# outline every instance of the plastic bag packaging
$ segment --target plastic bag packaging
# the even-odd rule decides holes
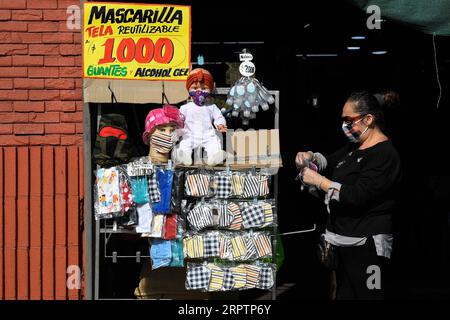
[[[169,266],[172,267],[182,267],[184,266],[183,249],[182,241],[181,239],[171,240],[172,250],[172,259]]]
[[[176,239],[177,235],[177,222],[178,220],[176,215],[172,214],[165,216],[164,228],[162,229],[164,230],[163,239],[169,240],[173,240]]]
[[[136,227],[136,232],[139,233],[150,233],[151,231],[152,221],[154,216],[150,207],[149,203],[145,203],[147,204],[137,206],[138,219],[139,223]]]
[[[245,177],[245,173],[241,172],[233,172],[231,178],[231,183],[232,189],[231,196],[234,197],[242,197],[244,191]]]
[[[118,226],[125,228],[129,228],[137,225],[138,223],[138,216],[137,209],[136,205],[133,205],[123,216],[119,217],[116,218],[116,223],[117,221]]]
[[[178,170],[174,170],[173,175],[172,191],[171,204],[171,212],[175,214],[181,214],[182,210],[181,205],[184,194],[184,180],[185,176],[183,170],[180,170],[176,169]]]
[[[211,276],[211,272],[206,263],[198,264],[188,263],[187,268],[185,286],[186,290],[201,290],[206,291],[209,285]]]
[[[132,189],[134,202],[140,205],[142,205],[149,202],[148,185],[146,176],[134,176],[136,177],[131,177],[131,187]]]
[[[99,168],[96,173],[96,179],[94,191],[95,199],[94,205],[95,213],[95,218],[98,219],[109,218],[122,215],[122,208],[120,198],[120,190],[119,171],[116,167],[109,168]]]
[[[199,169],[200,170],[193,170],[186,172],[185,179],[185,195],[193,197],[209,197],[213,195],[212,186],[212,182],[213,174],[207,170],[203,170]]]
[[[152,209],[155,214],[166,214],[171,213],[171,202],[173,174],[173,170],[157,168],[155,169],[156,177],[160,193],[160,201],[152,203]]]
[[[158,268],[170,266],[172,259],[172,244],[170,240],[158,239],[153,239],[150,249],[150,254],[152,265],[153,270]]]
[[[151,230],[149,234],[148,235],[149,237],[158,238],[162,238],[164,233],[164,231],[165,215],[159,214],[154,214],[151,223]]]
[[[128,176],[132,177],[133,176],[149,176],[153,174],[153,165],[149,157],[147,155],[146,157],[142,157],[133,159],[128,163],[125,166],[126,171]]]
[[[187,220],[191,228],[195,231],[199,231],[206,228],[216,226],[213,211],[213,206],[203,201],[196,204],[192,210],[189,211],[187,215]]]

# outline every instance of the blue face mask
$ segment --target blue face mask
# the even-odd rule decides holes
[[[194,103],[199,106],[203,106],[205,104],[206,98],[208,98],[211,94],[210,92],[199,90],[195,90],[197,91],[190,91],[189,94],[193,100]]]

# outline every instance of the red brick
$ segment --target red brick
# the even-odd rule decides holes
[[[28,91],[26,90],[0,90],[0,100],[11,101],[28,100]]]
[[[13,132],[13,125],[11,124],[3,124],[1,125],[0,126],[0,134],[4,135],[7,134],[12,134]]]
[[[0,89],[13,89],[13,80],[11,79],[0,79]]]
[[[61,142],[60,135],[47,135],[43,136],[30,136],[30,145],[60,145]]]
[[[75,79],[75,88],[83,88],[83,79]]]
[[[83,123],[76,123],[76,133],[82,133],[80,134],[84,133],[84,128]]]
[[[46,56],[44,60],[44,61],[45,66],[74,66],[75,64],[75,57],[70,57],[52,56]]]
[[[72,33],[75,35],[81,35],[81,21],[77,21],[71,14],[67,14],[67,19],[69,20],[64,21],[60,21],[59,24],[58,31],[61,33]]]
[[[44,124],[33,124],[27,123],[29,124],[14,124],[14,133],[17,134],[23,134],[27,135],[36,134],[44,134]]]
[[[76,112],[72,113],[61,113],[61,117],[60,118],[61,122],[83,122],[83,113],[81,112]]]
[[[79,57],[75,57],[75,66],[77,66],[82,67],[83,65],[83,61],[82,56],[77,56]]]
[[[45,102],[45,110],[47,111],[51,111],[72,112],[76,110],[76,106],[74,101],[47,101],[49,102]]]
[[[8,55],[27,54],[28,52],[28,45],[24,44],[12,44],[10,45],[1,45],[0,48],[0,55]]]
[[[70,135],[68,136],[61,136],[61,145],[82,145],[83,143],[83,136],[77,135]]]
[[[77,101],[76,104],[76,111],[83,111],[84,109],[84,105],[83,101]]]
[[[42,101],[55,100],[59,100],[60,97],[59,90],[30,90],[29,93],[29,99],[33,101]]]
[[[58,33],[54,34],[43,34],[43,35],[42,39],[43,43],[73,43],[73,34],[69,33]]]
[[[0,136],[0,145],[5,146],[15,146],[28,145],[29,143],[29,137],[21,136],[7,135],[3,135],[5,136]]]
[[[19,123],[28,122],[29,116],[28,118],[28,114],[22,113],[0,113],[0,123]]]
[[[14,56],[12,60],[12,64],[15,66],[43,66],[44,62],[43,56],[32,56],[24,55],[20,55],[18,56]]]
[[[25,101],[23,102],[14,102],[14,111],[19,112],[31,112],[29,111],[36,112],[44,112],[45,110],[44,105],[45,107],[45,105],[44,101],[35,102],[31,102]]]
[[[26,7],[26,0],[0,0],[0,8],[3,9],[25,9]]]
[[[79,7],[80,3],[79,1],[75,0],[58,0],[58,8],[63,9],[65,9],[69,7],[74,5],[78,7]]]
[[[59,76],[58,68],[54,67],[32,67],[28,68],[28,74],[29,78],[58,78]]]
[[[34,8],[49,9],[53,9],[57,8],[57,1],[55,0],[27,0],[27,8]]]
[[[35,79],[21,78],[17,78],[15,79],[14,80],[14,88],[17,89],[44,89],[44,80],[42,79]]]
[[[71,123],[66,123],[62,124],[45,124],[45,132],[48,134],[74,134],[75,132],[75,124]]]
[[[59,47],[59,51],[61,55],[66,56],[70,56],[81,55],[81,45],[69,44],[61,44]]]
[[[12,13],[12,20],[23,20],[27,21],[32,20],[42,20],[43,15],[42,10],[13,10]]]
[[[28,71],[26,67],[0,67],[0,78],[3,77],[7,78],[22,77],[27,77],[28,75]]]
[[[12,102],[10,102],[0,101],[0,112],[9,112],[13,111],[13,106]]]
[[[60,67],[59,70],[59,76],[62,78],[81,78],[82,76],[82,68],[78,67]]]
[[[46,112],[44,113],[30,113],[29,116],[29,121],[33,123],[59,123],[60,121],[60,113],[58,112]]]
[[[82,95],[82,90],[80,89],[75,89],[73,90],[61,90],[60,93],[61,100],[82,100],[83,96]]]
[[[44,13],[43,18],[44,20],[53,21],[67,21],[68,16],[69,16],[66,11],[67,10],[58,9],[56,10],[45,10]]]
[[[74,39],[74,41],[73,42],[77,44],[81,44],[82,40],[82,36],[81,33],[74,33],[73,37]]]
[[[32,44],[30,45],[29,46],[29,54],[32,55],[58,55],[59,51],[59,47],[58,45],[46,44]]]
[[[0,10],[0,20],[11,20],[11,10]]]
[[[10,56],[0,56],[0,66],[11,66],[12,64],[12,57]]]
[[[25,22],[8,21],[6,22],[0,22],[0,31],[27,31],[27,23]]]
[[[73,89],[75,88],[75,84],[73,79],[46,79],[45,82],[45,88],[50,89]]]
[[[42,35],[38,33],[33,33],[17,32],[13,32],[15,33],[11,33],[11,40],[10,38],[11,43],[42,43]]]
[[[13,43],[12,37],[12,33],[10,32],[0,32],[0,43]]]
[[[28,30],[31,32],[57,32],[58,30],[58,22],[53,22],[43,21],[41,22],[32,22],[28,23]]]

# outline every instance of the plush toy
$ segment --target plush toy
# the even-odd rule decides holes
[[[216,165],[224,161],[225,153],[222,148],[221,140],[218,135],[218,131],[222,133],[227,132],[226,121],[218,107],[211,102],[211,93],[214,89],[214,81],[211,73],[202,68],[198,68],[191,71],[186,82],[186,86],[192,101],[181,106],[180,111],[185,120],[185,126],[181,142],[174,151],[175,162],[187,165],[192,165],[192,150],[198,148],[202,148],[206,151],[207,157],[206,163],[211,166]]]
[[[149,156],[153,163],[167,163],[172,149],[173,149],[174,145],[178,138],[178,135],[176,130],[184,127],[184,119],[178,108],[170,105],[164,105],[163,107],[151,110],[148,114],[145,121],[145,131],[142,136],[144,143],[150,146]]]

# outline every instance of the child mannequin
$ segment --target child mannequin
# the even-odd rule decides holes
[[[209,98],[214,87],[214,82],[211,74],[206,69],[198,68],[191,71],[186,83],[186,87],[192,100],[186,104],[181,106],[180,111],[185,119],[185,129],[179,146],[174,150],[175,154],[175,161],[185,165],[192,165],[192,150],[196,148],[203,147],[207,154],[207,164],[213,166],[221,163],[224,159],[224,153],[220,139],[216,131],[223,133],[227,132],[226,121],[218,107],[214,104],[210,103]]]

